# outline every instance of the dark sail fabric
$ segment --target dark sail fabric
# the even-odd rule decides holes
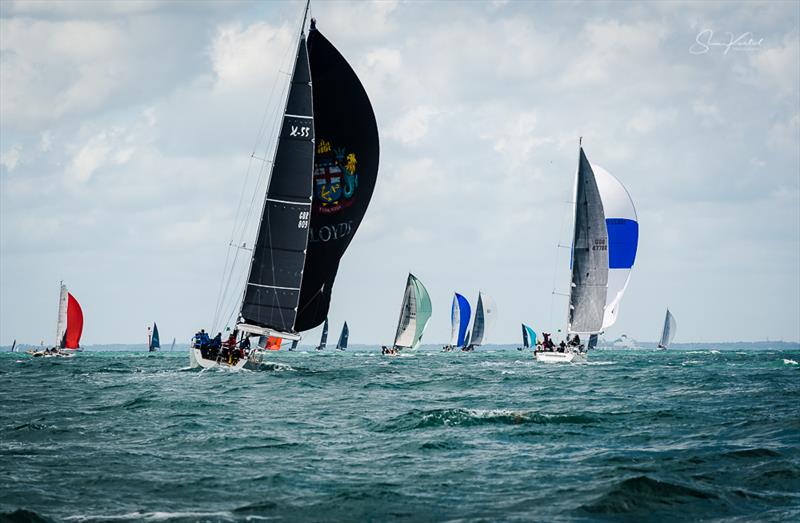
[[[337,349],[342,350],[346,349],[348,345],[349,333],[349,329],[347,323],[345,322],[342,329],[339,339],[337,343]]]
[[[309,228],[314,148],[314,133],[312,91],[306,40],[301,36],[279,139],[277,144],[259,230],[256,241],[241,313],[244,322],[285,332],[296,331],[294,327],[301,286]]]
[[[608,237],[603,205],[592,168],[581,147],[580,153],[576,193],[575,223],[573,240],[569,319],[568,331],[572,333],[596,333],[601,331],[602,327],[608,282],[609,259],[608,254]]]
[[[154,322],[153,330],[152,333],[150,347],[150,351],[155,349],[160,348],[160,341],[158,329],[156,323]]]
[[[313,202],[308,247],[298,314],[295,325],[298,331],[308,330],[323,322],[328,313],[332,289],[340,260],[352,239],[365,214],[373,192],[378,171],[379,147],[377,124],[368,96],[355,73],[335,47],[316,29],[313,20],[308,42],[311,75],[314,87],[313,105],[316,142],[313,183]]]

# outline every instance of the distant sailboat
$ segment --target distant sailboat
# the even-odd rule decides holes
[[[174,351],[176,340],[176,338],[174,337],[171,344],[170,351]]]
[[[16,339],[14,339],[12,345],[10,353],[11,352],[15,352],[16,343]]]
[[[319,344],[316,348],[316,350],[324,350],[327,344],[327,340],[329,327],[329,323],[326,317],[323,327]]]
[[[471,308],[467,299],[459,293],[454,293],[454,296],[451,308],[451,336],[449,344],[443,348],[443,351],[450,351],[465,346],[465,342],[471,314]]]
[[[244,337],[267,336],[266,349],[278,350],[283,339],[295,341],[301,338],[300,332],[314,328],[325,320],[339,263],[365,214],[373,192],[378,170],[379,144],[376,120],[367,94],[357,76],[345,59],[316,27],[316,21],[312,18],[308,38],[304,35],[308,7],[306,3],[283,114],[255,242],[250,259],[249,271],[234,331]],[[195,342],[190,352],[191,364],[209,367],[221,364],[213,351],[204,353],[202,342]],[[228,366],[240,368],[247,362],[242,359]]]
[[[521,324],[522,330],[523,343],[523,347],[518,350],[533,348],[536,344],[536,332],[530,327],[524,324]]]
[[[341,333],[336,346],[336,350],[346,350],[347,348],[349,336],[349,329],[346,321],[342,329]]]
[[[160,342],[158,329],[155,321],[151,332],[148,327],[148,344],[149,352],[154,352],[160,348]]]
[[[57,326],[56,343],[54,348],[37,351],[27,351],[34,356],[72,356],[74,352],[80,350],[80,341],[83,329],[84,321],[83,313],[79,303],[72,294],[68,292],[66,285],[61,282],[60,289],[59,305]]]
[[[396,334],[393,346],[390,350],[415,349],[420,345],[421,339],[432,314],[432,304],[426,288],[414,275],[409,273],[405,290]]]
[[[488,333],[493,327],[496,317],[496,307],[492,298],[484,293],[479,292],[476,308],[475,317],[473,322],[472,335],[470,342],[461,349],[467,351],[471,351],[485,343],[488,337]]]
[[[667,308],[663,327],[659,343],[658,344],[658,348],[663,349],[667,349],[671,343],[675,335],[677,327],[676,320],[669,310]]]

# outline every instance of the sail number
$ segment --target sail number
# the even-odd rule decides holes
[[[298,228],[303,229],[304,229],[308,228],[309,224],[309,211],[303,211],[299,213],[298,220]]]
[[[306,126],[291,126],[290,133],[290,137],[301,137],[305,138],[310,136],[310,127]]]

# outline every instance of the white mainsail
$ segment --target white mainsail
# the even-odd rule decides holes
[[[663,329],[658,346],[661,348],[668,348],[672,341],[675,335],[677,327],[675,318],[667,308]]]
[[[66,331],[67,325],[67,310],[68,294],[66,285],[61,282],[60,287],[60,292],[57,327],[57,333],[55,347],[60,347]]]
[[[394,347],[416,349],[419,345],[425,329],[432,314],[432,307],[430,298],[427,291],[420,281],[411,274],[409,274],[402,304],[398,326],[394,343]]]

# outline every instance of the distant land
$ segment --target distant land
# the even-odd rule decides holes
[[[780,341],[757,341],[755,342],[698,342],[672,343],[669,350],[688,350],[705,349],[728,350],[795,350],[800,349],[800,342]],[[83,349],[88,352],[146,352],[148,349],[146,344],[100,344],[83,346]],[[597,349],[604,350],[620,350],[655,349],[658,342],[637,342],[633,348],[616,347],[600,344]],[[347,350],[372,350],[380,348],[381,344],[352,344]],[[488,348],[507,350],[515,350],[520,344],[488,344]],[[17,351],[41,348],[38,344],[17,343]],[[424,344],[420,347],[424,350],[440,350],[444,343],[439,344]],[[188,345],[176,344],[174,352],[184,352],[188,349]],[[316,344],[302,344],[297,347],[301,350],[313,349]],[[11,349],[10,345],[0,346],[0,352],[7,352]],[[171,352],[168,346],[160,348],[160,352]]]

